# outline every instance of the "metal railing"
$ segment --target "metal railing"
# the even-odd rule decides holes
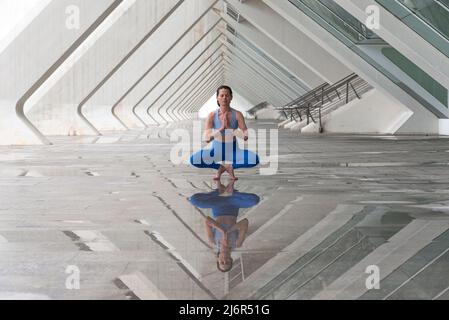
[[[374,0],[379,4],[426,41],[446,56],[449,57],[449,0],[444,0]]]
[[[332,0],[288,0],[294,5],[299,8],[304,6],[311,10],[322,17],[326,17],[326,21],[336,29],[350,39],[353,43],[369,42],[373,40],[381,41],[380,37],[365,26],[366,25],[355,18],[350,14],[344,10],[336,3]]]
[[[253,116],[259,111],[265,108],[269,105],[268,102],[264,102],[260,103],[248,110],[247,109],[247,113]]]
[[[323,133],[322,117],[341,106],[344,105],[357,98],[360,99],[363,94],[372,89],[372,86],[356,74],[352,74],[331,85],[325,83],[310,91],[302,96],[283,106],[276,109],[282,112],[286,118],[292,121],[300,121],[307,120],[307,125],[311,121],[314,123],[319,123],[319,132]]]

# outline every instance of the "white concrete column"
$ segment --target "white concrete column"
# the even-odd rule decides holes
[[[188,99],[184,100],[183,105],[187,108],[184,112],[184,119],[192,119],[192,114],[186,111],[193,109],[198,106],[201,107],[208,99],[212,93],[214,89],[221,84],[223,80],[222,69],[221,65],[214,74],[209,77],[207,82],[203,82],[198,84],[192,89],[191,94]]]
[[[241,84],[241,85],[245,85],[250,88],[259,95],[261,101],[269,101],[269,103],[277,105],[282,105],[283,103],[275,94],[271,94],[267,88],[266,90],[266,84],[260,83],[258,79],[256,79],[251,70],[245,70],[243,67],[239,68],[234,67],[227,64],[226,69],[228,73],[230,78],[234,81]]]
[[[402,54],[405,56],[443,86],[449,89],[449,57],[445,55],[397,18],[382,6],[374,0],[335,0],[336,3],[346,10],[353,16],[361,22],[365,24],[369,16],[366,9],[370,6],[376,7],[379,11],[379,28],[373,31]],[[439,36],[428,32],[428,36]]]
[[[209,90],[213,90],[212,83],[223,81],[223,68],[222,63],[215,67],[210,71],[208,76],[201,80],[196,82],[192,87],[190,87],[182,101],[177,105],[183,107],[182,111],[184,115],[188,118],[190,118],[188,111],[193,107],[191,102],[197,100],[202,91],[205,87]]]
[[[89,120],[100,130],[114,130],[126,129],[127,125],[117,115],[117,110],[120,110],[120,103],[117,103],[129,89],[138,84],[196,24],[215,2],[214,0],[206,1],[193,0],[181,1],[166,1],[158,0],[157,2],[137,1],[123,20],[119,20],[112,28],[115,32],[108,32],[109,37],[105,36],[96,42],[93,50],[89,51],[90,56],[85,58],[84,62],[91,63],[97,60],[99,69],[91,76],[95,80],[90,83],[83,82],[83,86],[77,92],[81,99],[75,98],[83,106],[82,111],[90,109],[94,114],[90,113]],[[88,75],[88,70],[82,70],[81,74]],[[132,110],[128,109],[130,116],[134,118]],[[76,68],[75,72],[79,72],[81,68]],[[117,34],[124,34],[119,38]],[[110,55],[110,59],[104,59]],[[103,51],[108,50],[106,55]],[[165,36],[170,33],[170,37]],[[158,42],[158,46],[153,45]],[[117,68],[117,64],[121,65]]]
[[[271,39],[261,32],[247,21],[245,21],[238,23],[224,14],[222,16],[228,24],[232,26],[236,30],[238,30],[238,35],[244,37],[244,38],[266,54],[271,59],[287,70],[298,79],[304,89],[308,89],[309,90],[323,83],[323,80],[305,65],[299,61],[288,52],[278,45]]]
[[[232,87],[236,89],[243,98],[252,103],[253,107],[254,106],[266,100],[260,96],[251,88],[246,84],[248,83],[242,83],[235,81],[232,77],[227,75],[226,70],[225,72],[225,82],[230,84],[229,85]],[[227,73],[230,74],[232,73]]]
[[[229,82],[234,82],[246,88],[248,88],[254,92],[257,97],[259,102],[264,101],[272,100],[277,98],[274,96],[269,94],[269,90],[265,89],[265,84],[261,83],[259,78],[257,78],[253,75],[251,70],[243,69],[245,74],[246,75],[242,76],[240,70],[238,70],[228,62],[226,62],[225,67],[226,77]]]
[[[419,132],[423,132],[423,125],[427,127],[427,133],[438,134],[438,117],[422,106],[422,104],[406,92],[397,84],[392,81],[380,71],[336,38],[287,0],[262,0],[291,23],[296,28],[311,37],[326,51],[338,59],[383,94],[410,109],[413,114],[409,119],[397,133],[412,133],[414,127],[419,128]]]
[[[117,101],[123,101],[126,96],[136,89],[140,82],[149,76],[158,79],[164,74],[158,73],[154,74],[153,71],[159,71],[155,68],[164,60],[166,56],[174,52],[178,54],[181,42],[185,41],[183,50],[188,50],[206,33],[203,29],[195,35],[195,28],[204,28],[204,26],[216,23],[217,19],[212,22],[209,19],[210,15],[208,14],[218,0],[208,0],[204,1],[196,0],[186,0],[177,12],[165,23],[161,27],[151,40],[147,49],[140,58],[136,60],[135,68],[142,68],[142,61],[149,62],[148,67],[144,67],[145,72],[138,77],[136,81],[131,81],[131,86],[127,85],[124,94],[121,95]],[[128,114],[133,115],[134,105],[129,105],[124,108]],[[146,122],[152,122],[155,120],[146,118],[140,117]],[[118,108],[117,102],[113,104],[117,110]],[[194,34],[193,38],[188,35]],[[159,44],[154,47],[154,43]],[[153,116],[149,114],[151,119]]]
[[[255,83],[259,82],[259,80],[254,78],[253,79],[251,75],[248,71],[246,74],[245,72],[245,83]],[[184,113],[190,113],[192,112],[191,108],[187,107],[187,110],[184,111]],[[257,98],[256,101],[261,101],[261,99],[259,98]],[[229,85],[229,81],[225,81],[224,83],[228,83]],[[225,63],[225,70],[227,69]],[[258,86],[259,90],[260,90],[260,85],[259,88]],[[201,107],[200,105],[199,107]]]
[[[189,71],[189,77],[183,77],[184,81],[179,78],[168,87],[158,98],[155,102],[166,108],[168,114],[170,114],[176,118],[181,119],[185,119],[182,109],[186,106],[180,102],[185,100],[189,91],[193,90],[203,78],[212,73],[211,69],[219,67],[222,62],[221,50],[222,46],[220,45],[217,51],[204,60],[207,62],[194,68],[191,67],[185,71]],[[148,110],[151,110],[152,106],[151,104]],[[194,70],[188,70],[190,69],[196,69]],[[176,95],[177,99],[174,99]],[[168,102],[172,100],[172,103]]]
[[[264,84],[260,82],[260,78],[254,76],[252,71],[245,67],[241,70],[237,70],[232,64],[229,60],[228,56],[226,56],[225,71],[226,81],[230,83],[237,83],[244,88],[249,89],[249,93],[251,91],[258,102],[255,104],[265,101],[272,100],[276,95],[269,95],[269,90],[266,89]],[[241,71],[243,70],[246,74],[242,77],[237,71]]]
[[[146,106],[147,112],[154,117],[153,113],[157,113],[157,110],[161,108],[166,106],[171,109],[175,109],[179,107],[181,102],[187,93],[189,88],[192,88],[192,84],[193,84],[199,81],[207,75],[212,65],[221,64],[221,51],[220,53],[214,54],[213,58],[206,59],[193,73],[186,74],[180,78],[175,81],[179,85],[174,86],[170,86],[170,88],[155,100],[151,104]],[[160,120],[162,124],[165,121],[159,117],[159,122]]]
[[[150,124],[154,121],[145,113],[141,105],[145,105],[147,97],[154,91],[158,92],[165,81],[181,69],[196,55],[207,46],[213,40],[213,36],[212,32],[219,22],[216,16],[211,14],[210,11],[214,2],[209,2],[207,7],[205,2],[200,11],[183,25],[179,25],[179,16],[174,15],[172,23],[172,28],[180,28],[185,30],[181,37],[177,38],[162,56],[130,87],[126,91],[114,104],[114,109],[119,117],[129,125],[135,127],[139,125],[135,116],[135,113],[146,124]],[[166,32],[160,34],[161,37],[167,34],[177,34],[166,30]]]
[[[221,20],[215,15],[211,13],[208,13],[196,28],[192,34],[193,39],[194,39],[200,36],[193,45],[190,42],[187,52],[184,50],[177,50],[184,55],[178,57],[175,61],[176,63],[166,76],[158,77],[158,81],[153,86],[149,86],[150,90],[145,96],[145,98],[139,103],[142,105],[148,105],[154,102],[154,98],[163,93],[168,91],[167,87],[185,71],[191,64],[191,63],[200,52],[204,50],[204,48],[208,47],[211,42],[216,40],[219,35],[216,30]],[[166,108],[159,106],[155,111],[165,119],[170,120],[170,115],[167,115]],[[200,41],[204,39],[206,41]]]
[[[164,104],[168,104],[169,107],[168,100],[174,101],[171,108],[175,109],[186,106],[186,102],[190,100],[196,93],[195,88],[201,87],[205,83],[210,83],[210,81],[220,73],[219,71],[222,67],[222,59],[220,55],[216,60],[213,61],[200,71],[197,72],[197,75],[193,81],[190,81],[188,85],[182,87],[186,88],[179,94],[177,94],[177,98],[175,100],[171,100],[173,96],[168,99]],[[151,105],[147,111],[155,117],[162,118],[161,115],[157,113],[157,108]],[[166,123],[168,119],[161,119]]]
[[[246,99],[244,94],[242,95],[241,92],[242,86],[234,86],[232,85],[236,82],[225,81],[223,77],[222,78],[222,83],[220,83],[214,87],[213,87],[209,90],[205,92],[205,96],[199,98],[205,100],[207,103],[213,94],[215,97],[216,90],[218,86],[224,83],[231,86],[233,89],[234,93],[238,93],[239,94]],[[202,106],[203,106],[205,102],[203,103],[192,103],[188,105],[186,111],[184,112],[188,115],[191,115],[197,113]],[[253,105],[256,105],[258,103],[253,102]]]
[[[288,52],[322,79],[322,82],[334,83],[351,73],[351,70],[344,66],[341,62],[324,50],[315,42],[300,30],[297,29],[261,0],[249,0],[242,3],[237,0],[228,0],[228,2],[254,26],[267,36],[278,45]],[[291,5],[295,11],[297,9]],[[235,31],[239,32],[238,27]]]
[[[221,85],[223,82],[223,77],[221,74],[215,81],[205,85],[199,93],[197,98],[190,103],[189,102],[188,108],[189,112],[185,114],[187,120],[188,119],[193,119],[195,114],[197,114],[200,108],[206,103],[215,92],[217,87]]]
[[[78,0],[53,0],[18,34],[10,41],[8,46],[0,53],[0,80],[2,84],[0,88],[0,144],[4,145],[39,144],[49,142],[30,120],[27,111],[29,101],[35,99],[36,95],[40,94],[39,90],[51,82],[58,70],[75,51],[114,10],[123,1],[103,0],[96,1]]]
[[[290,102],[292,99],[281,95],[276,89],[271,82],[269,82],[258,74],[254,69],[245,64],[234,57],[233,58],[227,57],[226,61],[231,69],[233,70],[235,75],[241,79],[245,79],[251,76],[253,81],[258,84],[263,91],[266,92],[269,98],[268,101],[277,105],[281,105],[285,103]]]
[[[294,79],[294,76],[285,69],[280,66],[275,64],[271,59],[266,58],[266,55],[261,53],[260,49],[254,49],[253,45],[251,46],[241,40],[241,36],[232,38],[233,46],[239,51],[240,51],[263,69],[269,73],[274,78],[276,82],[280,82],[295,96],[301,95],[309,91],[309,88],[303,84],[300,84],[300,80]]]
[[[174,114],[174,112],[176,112],[176,116],[180,117],[182,119],[186,119],[185,113],[184,112],[187,107],[184,105],[177,105],[173,106],[173,104],[167,107],[167,110],[173,110],[172,114]],[[260,98],[254,98],[255,96],[254,94],[251,98],[247,99],[249,100],[253,99],[255,101],[260,101]],[[186,83],[195,73],[195,71],[186,81],[182,81],[182,83]],[[228,81],[227,80],[223,80],[222,84],[224,83],[228,83]],[[185,90],[186,91],[188,91],[188,88],[190,88],[190,86],[187,86]],[[252,80],[248,79],[247,80],[247,81],[252,82]],[[160,98],[161,98],[160,96],[157,100]],[[200,76],[197,77],[200,78]]]
[[[220,58],[222,46],[220,40],[220,35],[210,44],[213,45],[202,53],[180,74],[174,79],[169,82],[165,89],[153,102],[154,103],[158,102],[166,93],[176,85],[179,87],[179,80],[184,79],[184,83],[190,80],[207,60],[209,59],[213,60]],[[168,105],[165,112],[181,120],[183,120],[179,113],[179,109],[171,108],[171,105]],[[201,57],[203,63],[197,63]],[[186,77],[189,73],[191,74]]]
[[[271,85],[275,91],[279,96],[284,98],[287,103],[295,98],[293,97],[297,97],[296,93],[294,92],[278,79],[268,70],[264,69],[263,66],[254,61],[249,55],[249,54],[238,49],[237,47],[226,44],[228,48],[231,55],[230,58],[231,62],[236,65],[242,64],[250,68],[257,74],[260,79],[262,79]]]
[[[77,59],[75,59],[63,76],[38,102],[30,111],[30,115],[41,130],[50,135],[85,134],[98,134],[96,128],[91,126],[81,116],[82,112],[81,108],[91,96],[101,88],[123,65],[130,57],[129,53],[141,45],[140,41],[148,34],[158,29],[159,23],[168,17],[179,2],[178,0],[170,0],[166,1],[158,0],[150,2],[131,0],[125,0],[110,19],[103,24],[101,29],[97,29],[97,33],[83,44],[83,51]],[[109,122],[113,128],[124,129],[123,124],[110,117]],[[99,118],[107,117],[107,114],[99,113]],[[114,91],[109,91],[110,95]],[[95,122],[90,122],[95,126]]]
[[[449,119],[439,119],[439,135],[449,135]]]

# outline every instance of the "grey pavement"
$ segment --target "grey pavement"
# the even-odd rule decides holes
[[[441,136],[307,135],[280,129],[278,163],[278,171],[272,175],[260,175],[260,169],[268,166],[237,171],[236,191],[258,195],[260,201],[256,206],[240,210],[238,219],[248,218],[249,228],[243,245],[232,252],[234,262],[232,270],[226,274],[217,270],[214,248],[208,243],[204,225],[205,217],[211,214],[210,209],[196,208],[187,200],[194,194],[210,192],[216,188],[212,170],[194,168],[186,164],[172,164],[169,155],[175,144],[168,138],[175,128],[183,128],[191,132],[191,124],[187,122],[167,128],[152,127],[144,131],[110,132],[102,136],[50,137],[54,145],[32,146],[0,146],[0,299],[355,299],[449,299],[449,140]],[[253,129],[278,129],[275,121],[248,122]],[[79,274],[79,289],[73,282]],[[228,177],[223,175],[223,184],[228,183]]]

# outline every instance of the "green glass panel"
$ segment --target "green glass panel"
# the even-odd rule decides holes
[[[448,100],[448,91],[432,78],[413,63],[399,53],[390,59],[394,63],[406,74],[409,76],[439,102],[438,104],[423,97],[415,90],[404,83],[392,72],[376,59],[358,46],[362,42],[357,42],[357,37],[350,37],[343,27],[344,25],[340,24],[342,19],[336,14],[331,13],[329,8],[323,9],[322,0],[289,0],[293,5],[303,12],[345,45],[358,55],[382,74],[437,116],[438,118],[446,118],[446,111],[443,111],[442,105],[447,108]],[[399,5],[399,1],[391,1],[404,9],[408,10],[404,7]],[[386,1],[388,4],[390,0],[376,0],[380,3]],[[389,43],[383,42],[384,46]],[[387,50],[385,56],[389,55]],[[346,15],[351,16],[347,11]]]
[[[429,24],[447,38],[449,39],[449,0],[444,1],[442,0],[437,1],[431,0],[399,0],[400,4],[401,3]]]
[[[330,9],[319,1],[315,0],[298,0],[321,17],[327,21],[330,25],[350,39],[354,43],[365,40],[364,35],[355,28],[348,22]]]
[[[445,106],[449,105],[448,104],[448,90],[436,81],[421,69],[395,49],[391,47],[387,48],[383,48],[382,51],[383,55],[391,61],[433,96],[438,100]]]
[[[419,35],[426,41],[436,48],[445,55],[449,57],[449,38],[448,34],[449,30],[449,0],[394,0],[376,0],[376,2],[383,6],[387,10],[394,15]]]

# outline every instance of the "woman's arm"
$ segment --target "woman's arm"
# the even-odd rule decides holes
[[[211,225],[207,223],[207,221],[206,220],[205,226],[209,244],[213,245],[214,243],[214,237],[212,227]]]
[[[248,228],[249,222],[247,218],[243,219],[237,223],[232,227],[228,230],[228,233],[232,231],[233,230],[238,230],[238,237],[236,241],[236,247],[241,247],[242,244],[245,238]]]
[[[213,117],[215,116],[211,112],[206,120],[206,122],[204,134],[204,140],[207,142],[209,142],[214,139],[212,138],[213,134]]]
[[[222,131],[225,130],[225,126],[226,122],[221,119],[222,124],[220,129],[214,131],[213,129],[214,121],[214,112],[211,112],[208,117],[206,121],[206,123],[204,135],[204,140],[208,143],[213,140],[219,136],[220,136]]]
[[[248,140],[248,130],[242,113],[238,111],[237,110],[236,116],[238,124],[238,126],[240,130],[241,131],[237,130],[234,131],[234,135],[246,141]]]
[[[228,236],[226,230],[225,230],[213,219],[209,217],[207,217],[205,222],[206,226],[206,230],[210,244],[215,244],[215,240],[212,228],[214,228],[219,232],[220,232],[222,236],[221,237],[220,243],[227,245],[228,240]]]
[[[209,243],[213,245],[215,242],[214,236],[212,228],[214,228],[216,229],[224,235],[226,235],[226,233],[224,229],[213,219],[210,217],[206,217],[205,224],[206,229],[206,233],[208,237]],[[221,238],[225,238],[224,236]]]

